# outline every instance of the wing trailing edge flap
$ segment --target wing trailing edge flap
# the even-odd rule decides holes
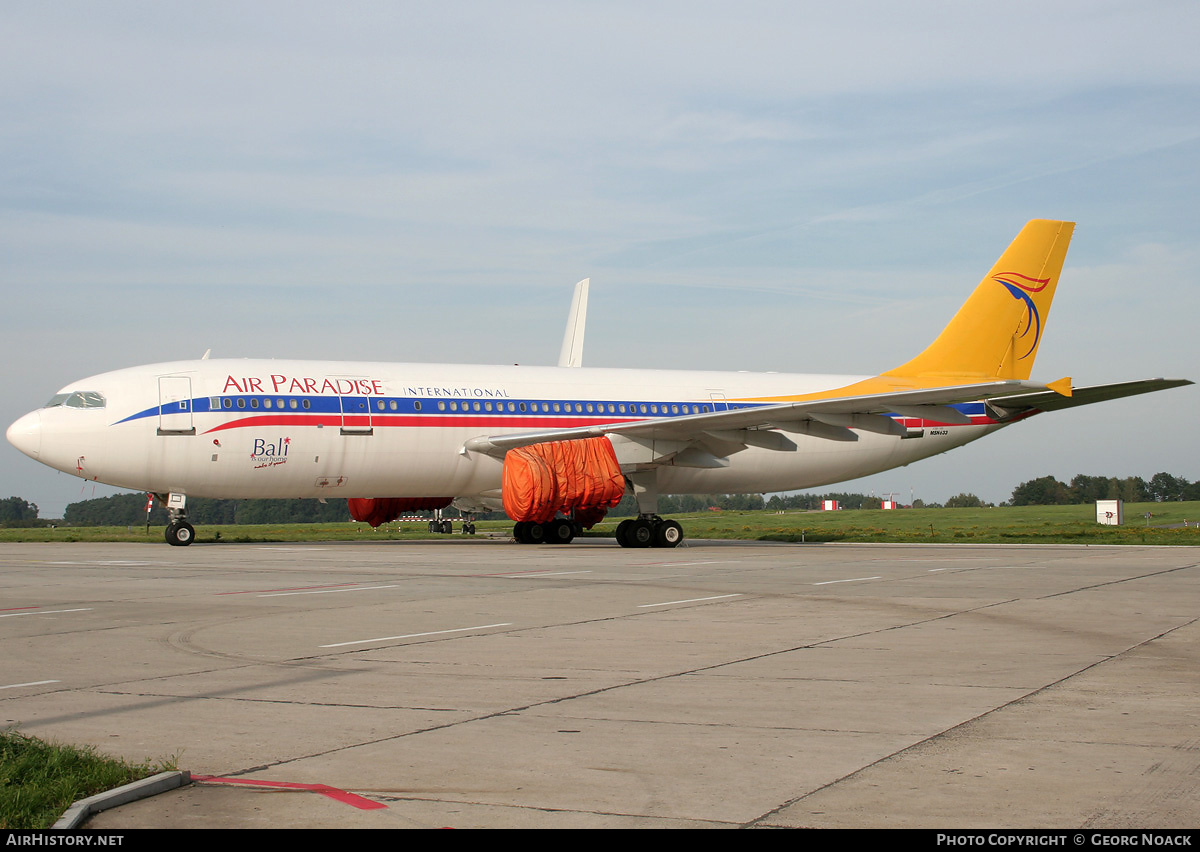
[[[752,446],[785,453],[796,450],[798,446],[781,431],[836,441],[857,441],[857,430],[904,437],[908,431],[887,414],[895,413],[953,424],[965,424],[971,421],[951,406],[956,403],[1001,398],[1016,395],[1040,397],[1045,393],[1058,395],[1041,384],[1017,380],[999,380],[990,382],[855,396],[823,398],[740,407],[734,402],[727,411],[526,433],[475,437],[464,443],[461,453],[479,452],[500,458],[510,449],[540,443],[607,436],[613,441],[621,466],[665,464],[693,467],[724,467],[728,456]]]

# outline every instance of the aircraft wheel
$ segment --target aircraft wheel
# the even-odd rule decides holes
[[[517,542],[522,544],[529,543],[526,538],[526,530],[528,526],[528,522],[517,522],[514,526],[512,535]]]
[[[682,542],[684,535],[680,524],[672,520],[668,520],[663,522],[655,529],[653,546],[658,547],[674,548]]]
[[[526,529],[526,543],[535,544],[540,544],[545,542],[547,538],[547,525],[530,521]]]
[[[552,521],[546,525],[546,542],[552,544],[569,544],[574,538],[575,532],[573,524],[568,519],[560,518]]]
[[[618,544],[622,547],[629,547],[634,546],[628,540],[627,535],[629,528],[633,523],[632,519],[627,519],[620,522],[616,529],[615,537]]]
[[[629,543],[627,546],[643,548],[651,546],[654,542],[655,534],[654,524],[649,520],[640,518],[633,521],[626,534],[626,538]]]
[[[173,546],[186,546],[192,543],[195,535],[194,528],[186,522],[177,522],[169,524],[166,528],[164,534],[167,543]]]

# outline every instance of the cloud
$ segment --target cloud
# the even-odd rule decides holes
[[[866,372],[891,366],[933,336],[1026,218],[1059,216],[1080,222],[1038,366],[1097,380],[1183,372],[1200,361],[1186,311],[1198,272],[1195,161],[1200,133],[1200,57],[1192,43],[1200,7],[1174,2],[739,4],[682,3],[265,3],[151,4],[144,3],[14,5],[0,40],[0,282],[6,293],[3,393],[9,422],[78,374],[216,349],[222,354],[465,361],[553,361],[573,281],[593,276],[588,364]],[[1137,454],[1188,445],[1172,424],[1195,421],[1196,402],[1181,392],[1131,439],[1109,434],[1092,451],[1134,473]],[[14,483],[32,477],[32,463],[1,446],[0,473]],[[1082,420],[1060,427],[1051,418],[1037,428],[1068,436]],[[1012,472],[983,454],[978,463],[1002,479]],[[935,500],[974,488],[957,481]]]

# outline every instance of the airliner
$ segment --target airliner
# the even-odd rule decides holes
[[[676,547],[684,538],[679,523],[658,515],[659,494],[758,493],[811,488],[880,472],[954,449],[1038,413],[1191,384],[1188,380],[1162,378],[1078,388],[1067,377],[1045,383],[1029,380],[1075,223],[1035,219],[1028,222],[938,337],[914,359],[876,376],[602,369],[578,366],[583,324],[576,304],[558,366],[481,366],[402,363],[200,359],[122,369],[73,382],[7,429],[8,441],[34,460],[81,478],[154,494],[168,507],[167,542],[187,546],[196,535],[187,518],[187,498],[346,498],[353,517],[377,525],[412,509],[454,506],[467,513],[505,509],[519,543],[567,543],[630,491],[639,514],[618,524],[616,538],[621,547]]]

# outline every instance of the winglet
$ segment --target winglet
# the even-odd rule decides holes
[[[1033,219],[1026,225],[935,341],[918,357],[882,375],[890,377],[939,378],[943,377],[1029,379],[1074,226],[1072,222]]]
[[[1069,397],[1073,396],[1073,389],[1071,377],[1065,377],[1054,382],[1046,383],[1047,388],[1054,391],[1062,396]]]

